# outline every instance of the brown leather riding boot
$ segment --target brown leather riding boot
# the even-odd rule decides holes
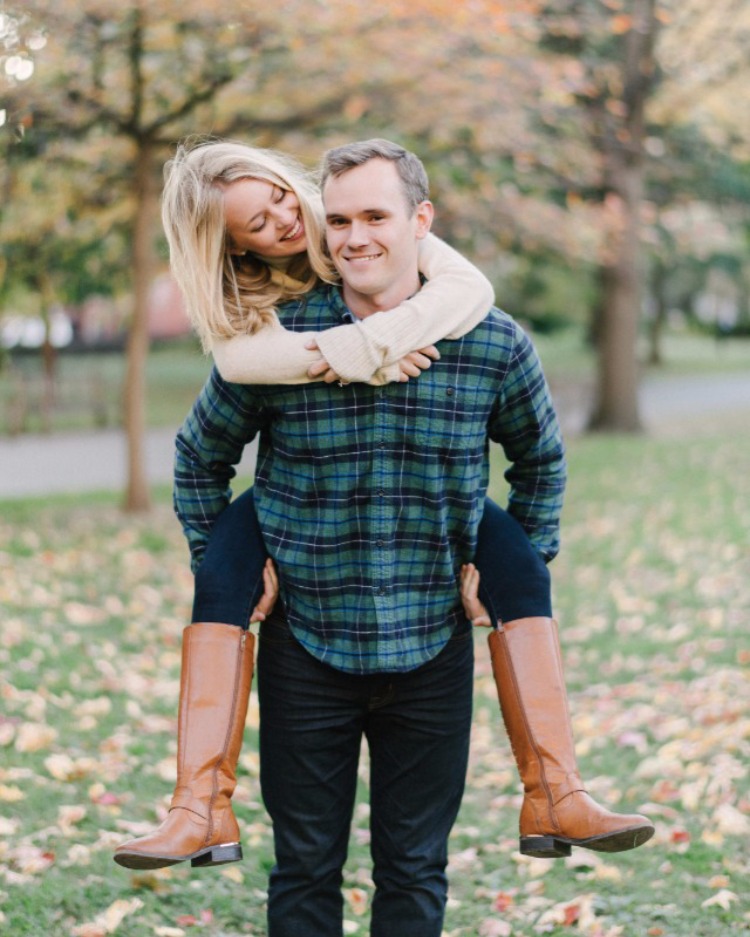
[[[629,850],[645,843],[654,834],[654,827],[645,816],[615,814],[597,804],[587,793],[580,777],[576,761],[556,621],[536,616],[502,624],[490,634],[489,641],[493,670],[503,717],[524,786],[525,795],[520,817],[520,852],[545,859],[571,855],[571,845],[606,852]]]
[[[217,623],[196,623],[184,628],[178,730],[177,781],[168,816],[156,831],[117,847],[113,858],[119,865],[136,869],[160,868],[190,859],[193,866],[217,865],[242,859],[238,827],[230,801],[236,785],[236,768],[242,742],[253,670],[254,635],[236,626]]]

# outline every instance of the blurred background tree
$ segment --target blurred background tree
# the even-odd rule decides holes
[[[696,299],[717,270],[736,286],[747,316],[748,155],[745,41],[750,13],[739,0],[722,0],[707,10],[695,0],[523,0],[452,3],[445,0],[382,0],[375,10],[347,0],[290,0],[274,5],[249,2],[230,12],[199,1],[26,0],[0,8],[1,65],[8,86],[0,116],[3,125],[2,302],[30,291],[46,309],[54,298],[67,301],[90,277],[108,280],[112,292],[132,294],[123,419],[128,437],[127,509],[140,510],[150,504],[143,454],[147,292],[160,266],[158,211],[161,166],[178,140],[191,133],[230,136],[291,151],[312,167],[323,148],[350,139],[383,134],[414,148],[426,161],[438,210],[437,231],[478,261],[496,283],[498,303],[539,330],[584,323],[597,348],[597,378],[591,425],[601,429],[638,431],[638,341],[646,310],[652,361],[660,358],[660,328],[674,305],[696,313]]]

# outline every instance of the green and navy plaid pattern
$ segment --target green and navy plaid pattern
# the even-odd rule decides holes
[[[341,670],[358,673],[411,670],[437,655],[457,626],[465,626],[457,585],[459,566],[473,557],[488,479],[488,438],[501,444],[508,460],[509,508],[547,561],[556,554],[566,466],[558,424],[535,349],[521,329],[507,314],[495,310],[464,339],[440,342],[441,360],[415,380],[378,387],[367,385],[244,386],[225,382],[214,369],[178,435],[175,474],[175,508],[188,538],[195,568],[199,563],[215,518],[231,499],[230,482],[245,445],[261,433],[254,491],[256,508],[268,551],[278,565],[288,620],[293,633],[314,656]],[[280,319],[288,329],[318,331],[345,321],[351,316],[336,288],[323,287],[280,309]]]

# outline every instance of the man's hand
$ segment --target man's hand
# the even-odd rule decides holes
[[[460,579],[460,589],[462,602],[466,616],[474,626],[491,627],[492,623],[488,611],[478,597],[478,591],[480,579],[480,575],[473,563],[462,565]]]
[[[330,366],[328,362],[325,358],[321,357],[320,360],[311,365],[307,373],[308,377],[315,379],[322,376],[322,380],[327,383],[332,383],[340,381],[340,377]],[[316,351],[320,350],[316,340],[311,338],[305,345],[305,349]]]
[[[279,593],[279,587],[277,574],[272,560],[267,558],[263,571],[264,592],[257,604],[250,617],[250,624],[264,621],[273,609]]]
[[[440,354],[437,348],[433,345],[419,350],[411,352],[399,361],[399,365],[401,372],[400,382],[407,382],[410,377],[418,377],[425,370],[429,369],[433,361],[438,361],[440,358]]]

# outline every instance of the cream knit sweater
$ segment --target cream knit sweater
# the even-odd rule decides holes
[[[467,333],[485,317],[494,301],[494,290],[485,276],[459,253],[431,233],[420,243],[419,268],[428,281],[418,293],[393,309],[369,316],[355,323],[330,328],[322,332],[294,332],[285,329],[277,320],[253,334],[215,340],[212,349],[215,362],[223,378],[229,382],[249,384],[294,384],[312,382],[307,373],[309,367],[323,356],[343,381],[358,381],[378,385],[398,380],[400,373],[398,362],[407,354],[443,339],[456,339]],[[317,341],[320,351],[304,348],[312,337]]]

